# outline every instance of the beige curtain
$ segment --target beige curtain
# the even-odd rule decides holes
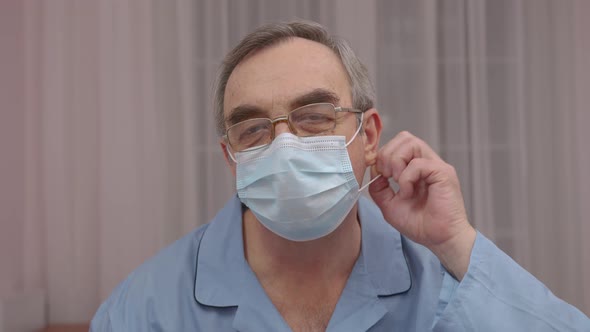
[[[157,251],[195,227],[208,221],[233,193],[233,178],[225,167],[214,130],[211,102],[211,87],[220,59],[246,32],[264,22],[296,18],[315,19],[349,40],[368,66],[378,91],[378,104],[385,124],[384,141],[405,128],[424,138],[458,169],[472,223],[563,298],[590,315],[590,246],[589,242],[590,154],[590,111],[590,44],[588,40],[590,3],[583,0],[447,0],[293,1],[283,0],[123,1],[27,0],[0,7],[14,11],[14,26],[22,37],[20,52],[14,53],[23,91],[11,110],[2,107],[2,116],[23,130],[11,130],[14,143],[8,153],[22,154],[1,177],[13,179],[14,190],[0,189],[3,196],[22,191],[21,199],[1,203],[16,206],[13,214],[2,214],[2,238],[12,239],[2,245],[0,294],[44,294],[49,322],[88,322],[99,304],[128,273]],[[0,77],[2,84],[13,78]]]
[[[32,213],[25,221],[25,244],[34,243],[33,249],[26,246],[25,275],[27,286],[43,288],[47,294],[49,321],[68,322],[89,320],[99,304],[124,277],[143,261],[190,230],[207,221],[231,194],[231,179],[223,168],[223,161],[212,126],[213,120],[208,101],[208,83],[215,70],[213,57],[204,57],[202,44],[197,48],[195,33],[204,29],[195,25],[197,10],[195,2],[102,1],[88,2],[53,0],[49,2],[25,1],[27,68],[30,72],[26,95],[28,120],[25,127],[31,152],[26,176],[32,180],[26,208]]]

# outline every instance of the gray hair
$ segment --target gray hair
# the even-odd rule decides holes
[[[217,130],[220,137],[225,134],[224,102],[225,89],[230,76],[236,66],[250,54],[289,39],[297,37],[317,42],[330,48],[341,60],[347,72],[351,89],[353,107],[364,111],[374,107],[375,92],[368,75],[368,71],[345,40],[328,34],[325,28],[318,23],[306,21],[295,21],[291,22],[273,23],[260,27],[244,37],[236,47],[228,53],[222,62],[215,86],[214,104]]]

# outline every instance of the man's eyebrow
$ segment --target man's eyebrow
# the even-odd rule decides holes
[[[293,109],[310,104],[319,103],[330,103],[338,106],[340,99],[337,94],[329,90],[321,88],[317,88],[294,99],[290,104],[291,108]]]
[[[290,104],[291,109],[295,109],[299,107],[315,103],[330,103],[338,106],[340,99],[337,94],[329,90],[321,88],[317,88],[309,92],[296,97]],[[268,118],[269,116],[268,112],[256,106],[247,104],[243,104],[236,107],[231,110],[229,115],[225,119],[227,125],[230,126],[252,118]]]
[[[225,120],[228,126],[230,126],[249,119],[254,118],[267,118],[269,113],[256,106],[245,104],[244,105],[240,105],[232,109],[230,113]]]

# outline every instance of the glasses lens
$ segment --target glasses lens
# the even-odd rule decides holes
[[[238,152],[248,149],[264,145],[269,144],[271,140],[272,124],[270,119],[251,119],[239,123],[229,128],[227,133],[229,142],[234,150]]]
[[[289,120],[299,136],[304,136],[317,135],[331,131],[335,128],[336,121],[335,117],[336,113],[333,106],[330,104],[312,104],[292,111],[289,115]]]

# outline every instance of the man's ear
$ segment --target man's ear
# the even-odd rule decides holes
[[[230,157],[228,149],[227,143],[222,137],[219,142],[222,152],[223,152],[226,163],[230,168],[235,177],[236,173],[235,163],[231,157]]]
[[[363,136],[364,142],[365,162],[367,166],[371,166],[376,164],[377,156],[378,151],[379,147],[380,136],[382,131],[382,123],[378,112],[374,107],[364,112],[363,119],[363,128],[364,134]]]

